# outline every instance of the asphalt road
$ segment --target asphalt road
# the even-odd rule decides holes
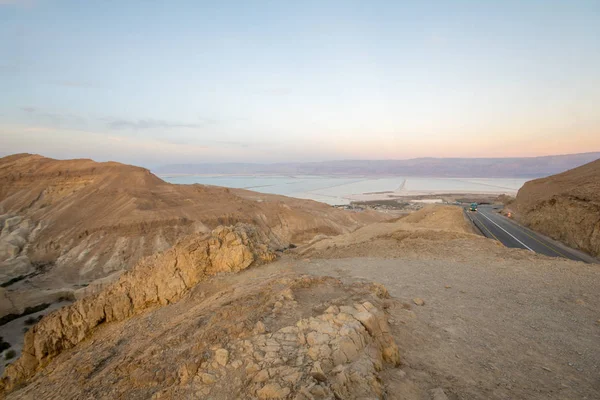
[[[554,257],[562,257],[578,261],[591,262],[589,258],[585,255],[564,245],[560,244],[518,224],[512,220],[501,215],[491,206],[479,206],[477,212],[466,211],[467,215],[485,236],[499,241],[506,247],[525,249],[534,252]]]

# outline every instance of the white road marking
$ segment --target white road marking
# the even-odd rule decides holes
[[[496,223],[482,212],[480,212],[480,216],[481,215],[487,219],[499,228],[509,235],[526,248],[532,252],[534,252],[534,250],[533,250],[509,232]]]

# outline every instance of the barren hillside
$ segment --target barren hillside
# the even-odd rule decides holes
[[[352,231],[367,222],[381,220],[382,216],[371,212],[355,213],[339,210],[318,202],[202,185],[175,185],[164,182],[145,169],[112,162],[100,163],[89,160],[54,160],[35,155],[19,154],[0,159],[0,282],[6,289],[5,296],[18,291],[21,295],[0,305],[0,317],[8,313],[21,313],[25,307],[65,297],[65,289],[82,288],[92,281],[109,276],[116,278],[123,270],[127,270],[143,257],[168,249],[181,237],[191,233],[207,232],[219,225],[230,225],[242,222],[253,224],[280,248],[307,240],[320,233],[331,235]]]
[[[577,168],[552,176],[527,182],[519,191],[515,202],[509,206],[516,211],[516,216],[521,222],[535,230],[596,256],[600,256],[600,159]]]
[[[597,380],[598,341],[599,273],[597,266],[538,255],[524,250],[503,248],[498,242],[473,234],[459,207],[433,205],[399,220],[374,224],[334,237],[318,236],[313,242],[288,251],[274,260],[274,243],[264,232],[247,223],[186,237],[169,250],[143,260],[108,288],[48,315],[26,333],[25,354],[8,368],[1,382],[8,399],[97,398],[166,399],[172,398],[257,399],[348,399],[379,398],[427,400],[450,399],[538,399],[597,398],[600,392]]]
[[[400,361],[398,348],[391,334],[383,303],[388,294],[383,286],[366,284],[344,285],[336,279],[285,274],[239,279],[232,276],[205,286],[201,284],[217,274],[237,272],[274,258],[267,239],[251,226],[239,225],[234,228],[218,228],[209,235],[193,235],[179,243],[166,253],[144,260],[117,282],[96,295],[90,296],[47,316],[27,333],[22,357],[8,368],[0,384],[0,396],[28,384],[25,388],[15,392],[12,397],[48,399],[53,398],[193,398],[205,396],[222,399],[237,398],[334,398],[376,398],[385,394],[385,388],[380,381],[382,371],[397,367]]]

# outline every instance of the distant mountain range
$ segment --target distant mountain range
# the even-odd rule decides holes
[[[398,176],[442,177],[520,178],[535,178],[548,176],[577,167],[595,160],[600,159],[600,152],[536,157],[501,158],[419,158],[404,160],[348,160],[317,162],[285,163],[262,164],[254,163],[215,163],[193,164],[177,164],[167,165],[154,169],[154,173],[163,175],[176,174],[230,174],[337,175]]]

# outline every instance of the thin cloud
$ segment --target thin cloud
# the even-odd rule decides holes
[[[194,129],[203,127],[206,124],[187,123],[171,122],[162,120],[146,119],[136,120],[117,119],[108,121],[108,127],[113,130],[130,129],[136,130],[157,129],[171,129],[175,128]]]
[[[82,126],[86,125],[86,120],[79,116],[69,113],[51,112],[43,111],[35,107],[29,106],[23,106],[19,108],[25,113],[32,122],[39,124],[48,124],[57,127],[65,125],[69,125]]]

